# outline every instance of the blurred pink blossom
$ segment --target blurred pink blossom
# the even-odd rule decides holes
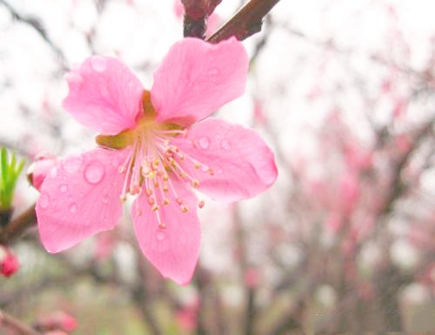
[[[250,267],[244,271],[244,282],[246,286],[250,288],[254,288],[258,286],[260,282],[261,276],[261,275],[258,269],[256,268]]]
[[[42,184],[46,176],[49,172],[57,163],[57,158],[53,156],[41,156],[36,158],[36,160],[28,167],[27,172],[27,176],[29,181],[32,185],[34,187],[39,191]]]
[[[190,332],[194,331],[196,326],[199,304],[198,300],[196,298],[196,300],[189,304],[187,304],[181,307],[175,314],[175,318],[177,321],[180,328],[185,331]]]
[[[5,277],[9,277],[11,276],[19,270],[20,265],[18,260],[16,256],[7,248],[3,246],[0,246],[0,273]]]
[[[353,173],[346,172],[340,179],[339,182],[339,199],[340,203],[339,205],[345,215],[350,215],[355,207],[360,195],[360,189],[358,177]]]
[[[35,323],[35,328],[41,331],[49,331],[49,334],[59,332],[59,334],[66,332],[68,333],[75,330],[77,327],[77,321],[74,317],[69,314],[62,311],[56,311],[52,313],[43,317],[38,318]]]
[[[333,212],[332,214],[331,212],[325,221],[325,226],[329,229],[334,233],[336,233],[341,229],[343,222],[343,220],[340,214],[338,213]]]

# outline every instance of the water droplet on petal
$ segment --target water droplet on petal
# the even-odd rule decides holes
[[[69,210],[71,213],[76,213],[77,211],[77,207],[76,203],[72,203],[71,205],[70,203]]]
[[[161,241],[165,239],[165,233],[161,231],[157,232],[156,236],[157,240]]]
[[[66,193],[68,190],[68,185],[64,184],[63,184],[59,186],[59,191],[62,193]]]
[[[208,137],[203,137],[199,139],[199,146],[203,149],[207,149],[209,147],[210,143],[210,141]]]
[[[91,60],[91,65],[94,70],[101,73],[105,71],[106,67],[106,61],[103,57],[99,56],[93,56]]]
[[[230,142],[229,141],[224,139],[225,140],[222,140],[220,144],[222,149],[226,150],[230,150],[231,148]]]
[[[49,195],[43,194],[40,197],[38,203],[39,201],[39,206],[44,209],[48,207],[49,205],[50,200],[48,196]]]
[[[104,167],[99,161],[93,161],[86,166],[84,172],[84,177],[87,182],[91,184],[98,184],[103,179],[104,175],[105,172]]]
[[[82,164],[82,157],[80,156],[76,156],[78,157],[74,157],[70,158],[67,162],[66,161],[63,167],[66,172],[71,174],[77,172],[75,171],[79,170]]]

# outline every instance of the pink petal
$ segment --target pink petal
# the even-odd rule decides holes
[[[194,165],[185,158],[183,162],[183,167],[189,174],[200,182],[198,189],[216,200],[230,202],[252,197],[264,191],[273,184],[277,177],[277,170],[272,151],[255,131],[237,125],[233,125],[221,120],[210,118],[193,125],[188,132],[186,138],[177,137],[172,141],[180,150],[213,170],[213,176],[203,168],[195,169]]]
[[[143,88],[141,83],[128,67],[115,58],[99,56],[92,56],[82,63],[79,67],[74,69],[65,76],[69,86],[69,94],[64,100],[63,105],[66,110],[78,121],[84,125],[100,133],[111,135],[116,134],[135,125],[136,118],[141,110],[141,99],[143,92]]]
[[[152,102],[157,111],[159,121],[172,121],[187,125],[206,117],[228,102],[243,94],[246,83],[249,63],[247,54],[242,44],[234,38],[222,42],[218,44],[211,44],[195,38],[186,38],[173,46],[154,75],[154,82],[151,92]]]
[[[159,213],[161,218],[161,222],[166,225],[166,229],[159,228],[156,212],[152,211],[145,192],[133,203],[132,214],[135,232],[141,249],[144,254],[147,258],[158,270],[164,277],[173,279],[177,283],[182,285],[186,284],[190,281],[198,259],[200,242],[200,230],[199,223],[196,212],[196,205],[197,201],[193,193],[176,180],[171,180],[178,195],[189,208],[188,213],[182,213],[180,207],[175,200],[175,196],[171,196],[169,204],[165,206],[160,205]],[[158,203],[161,204],[161,197],[158,192]]]
[[[120,196],[123,180],[123,175],[119,173],[118,168],[125,156],[126,151],[113,151],[102,149],[96,149],[81,155],[69,157],[59,162],[57,166],[52,169],[43,182],[39,199],[36,206],[36,211],[40,236],[42,242],[46,250],[53,253],[61,251],[71,247],[88,237],[98,232],[112,229],[118,221],[122,213],[122,207]]]

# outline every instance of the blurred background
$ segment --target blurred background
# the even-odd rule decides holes
[[[411,333],[435,331],[435,24],[435,2],[428,0],[281,0],[266,18],[262,31],[244,41],[252,62],[246,95],[227,105],[217,113],[222,119],[256,128],[274,150],[280,174],[275,185],[259,197],[227,206],[206,199],[205,207],[199,210],[203,235],[200,258],[193,282],[184,288],[162,278],[140,253],[132,232],[128,209],[117,230],[97,235],[69,251],[54,255],[46,254],[34,228],[9,246],[8,253],[18,261],[17,272],[0,278],[0,309],[41,330],[60,329],[69,334],[330,334],[339,332],[398,331]],[[116,55],[133,69],[147,89],[152,85],[152,74],[171,45],[183,36],[182,8],[172,0],[0,0],[0,144],[26,160],[26,168],[39,154],[62,156],[95,147],[94,133],[76,123],[60,105],[68,90],[63,76],[69,68],[92,54]],[[22,175],[13,200],[16,216],[32,205],[39,195]],[[223,0],[210,20],[209,33],[231,17],[243,2]],[[16,334],[0,325],[0,334]]]

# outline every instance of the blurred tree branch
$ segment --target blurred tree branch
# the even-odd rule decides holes
[[[19,320],[13,317],[7,313],[1,310],[0,311],[0,331],[1,329],[2,324],[3,325],[13,331],[14,331],[14,334],[21,335],[40,335],[41,333],[34,330],[30,327],[26,325]]]
[[[61,62],[62,69],[65,70],[66,68],[66,60],[63,53],[60,49],[51,39],[48,35],[44,27],[41,22],[37,19],[32,17],[28,17],[21,14],[5,0],[0,0],[0,4],[4,6],[10,13],[12,15],[13,19],[18,21],[27,25],[36,31],[41,38],[47,43]]]
[[[206,40],[212,43],[216,43],[234,36],[239,40],[243,40],[252,35],[260,31],[262,27],[263,19],[269,12],[280,0],[251,0],[244,6],[228,21],[210,37]]]
[[[8,244],[18,237],[26,230],[30,227],[34,225],[36,222],[35,204],[30,206],[27,210],[14,219],[10,221],[7,225],[0,229],[0,244]]]
[[[184,21],[184,37],[196,37],[204,39],[207,25],[207,19],[213,12],[216,7],[222,0],[182,0],[183,5],[185,10]]]

